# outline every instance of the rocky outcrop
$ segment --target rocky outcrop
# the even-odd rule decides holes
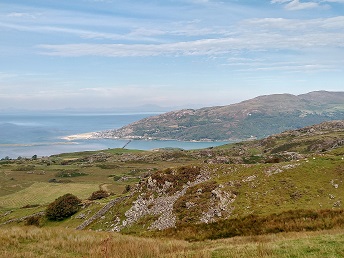
[[[127,198],[129,197],[120,197],[113,200],[108,203],[101,209],[91,217],[83,222],[82,224],[75,228],[78,230],[81,230],[86,228],[88,226],[95,221],[100,218],[110,210],[113,206]]]
[[[210,179],[210,171],[202,168],[199,174],[194,181],[188,182],[182,186],[182,189],[177,191],[172,194],[169,194],[169,189],[173,186],[173,182],[166,181],[160,185],[156,180],[151,177],[148,178],[144,187],[142,186],[138,191],[140,194],[134,202],[132,206],[125,214],[125,219],[121,221],[117,221],[116,225],[113,227],[112,231],[121,231],[125,227],[131,226],[140,219],[146,216],[154,216],[159,217],[148,226],[148,229],[156,229],[161,230],[173,227],[176,225],[176,217],[173,212],[173,207],[175,203],[180,197],[184,196],[187,190],[192,187]],[[146,188],[152,193],[149,197],[145,197],[147,193]]]
[[[212,197],[210,201],[211,205],[209,209],[205,212],[203,212],[202,216],[200,220],[200,221],[204,223],[208,223],[215,222],[215,218],[227,218],[231,213],[234,209],[234,207],[230,206],[235,200],[236,198],[236,194],[222,190],[223,186],[224,185],[219,185],[219,187],[213,190],[212,193]],[[224,210],[227,214],[227,217],[223,217],[223,214]]]

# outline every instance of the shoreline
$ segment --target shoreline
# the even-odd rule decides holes
[[[60,138],[61,139],[69,141],[78,140],[99,140],[103,139],[112,140],[127,140],[142,141],[176,141],[180,142],[201,143],[222,142],[236,142],[243,141],[243,139],[227,139],[213,140],[209,139],[199,140],[185,140],[166,138],[154,138],[138,136],[131,136],[120,138],[122,137],[101,137],[99,136],[99,132],[90,132],[88,133],[84,133],[65,136]]]
[[[61,137],[60,139],[71,141],[74,140],[83,140],[96,139],[100,139],[102,138],[94,137],[94,132],[89,132],[91,133],[85,133],[72,135]]]

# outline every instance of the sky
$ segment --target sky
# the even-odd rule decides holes
[[[87,110],[96,109],[112,110],[153,105],[165,107],[200,107],[232,104],[261,95],[287,93],[296,95],[319,90],[344,91],[344,0],[150,0],[1,0],[0,7],[0,111],[15,109],[42,110],[69,109]]]

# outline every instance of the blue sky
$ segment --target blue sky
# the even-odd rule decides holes
[[[114,111],[119,108],[149,104],[178,107],[196,107],[231,104],[260,95],[279,93],[300,94],[317,90],[344,91],[344,0],[221,0],[149,0],[145,1],[127,0],[1,0],[0,8],[0,111],[13,108],[24,109],[109,109]]]

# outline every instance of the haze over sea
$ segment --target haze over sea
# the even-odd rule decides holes
[[[32,157],[33,155],[44,156],[48,156],[61,153],[92,150],[98,150],[110,148],[121,148],[129,141],[125,140],[111,140],[107,139],[91,140],[78,140],[68,141],[61,138],[65,136],[111,129],[116,129],[143,118],[153,115],[152,113],[131,113],[127,114],[111,113],[2,113],[0,116],[0,158],[8,157],[12,158],[23,157]],[[192,142],[170,141],[158,141],[136,140],[129,143],[125,148],[146,150],[169,147],[187,149],[204,148],[224,144],[227,142]]]

